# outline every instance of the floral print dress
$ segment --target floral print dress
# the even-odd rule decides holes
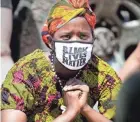
[[[14,109],[23,111],[27,116],[28,122],[51,122],[57,117],[62,114],[61,105],[64,105],[63,99],[61,93],[61,89],[59,83],[56,81],[55,74],[52,70],[50,62],[50,59],[46,57],[44,51],[38,49],[30,54],[20,59],[11,69],[8,73],[4,82],[1,89],[1,110],[10,109]],[[116,110],[115,104],[117,97],[118,92],[121,86],[121,82],[115,72],[108,64],[97,57],[97,56],[93,55],[91,59],[87,65],[86,65],[82,71],[82,73],[79,77],[80,80],[84,82],[89,86],[90,90],[88,98],[88,103],[92,108],[97,100],[99,103],[98,108],[100,113],[104,115],[106,118],[111,119],[115,116],[115,108]],[[73,122],[86,122],[86,119],[82,115],[78,115]]]

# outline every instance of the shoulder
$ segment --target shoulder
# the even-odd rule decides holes
[[[113,80],[114,78],[114,81],[119,82],[120,82],[120,79],[112,67],[106,62],[101,59],[97,56],[96,55],[92,55],[91,61],[89,62],[90,72],[91,70],[93,77],[94,75],[94,79],[98,79],[98,83],[101,83],[112,79]]]
[[[18,60],[9,71],[6,76],[5,80],[4,80],[3,84],[4,88],[5,86],[10,87],[9,85],[15,85],[24,87],[24,85],[31,87],[32,87],[31,83],[33,84],[36,89],[40,83],[43,82],[43,78],[44,78],[50,74],[51,66],[49,61],[45,55],[45,53],[41,50],[38,49]],[[46,78],[45,81],[47,82]]]
[[[44,69],[50,65],[49,59],[46,58],[48,57],[46,57],[44,52],[42,50],[38,49],[36,49],[36,50],[29,54],[19,59],[13,66],[9,71],[9,73],[13,73],[12,74],[18,71],[21,71],[26,74],[36,74],[37,71],[41,71],[40,72],[44,70],[42,69]]]
[[[16,67],[21,68],[27,67],[30,68],[30,65],[35,65],[33,66],[37,65],[38,67],[42,67],[48,64],[49,62],[49,60],[45,57],[45,53],[41,50],[40,49],[36,49],[36,50],[29,54],[25,56],[18,60],[15,64]]]
[[[111,69],[112,69],[110,65],[106,62],[102,60],[102,59],[95,55],[92,55],[91,62],[92,66],[99,72],[103,72],[106,73]]]

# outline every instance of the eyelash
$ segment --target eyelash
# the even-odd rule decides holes
[[[69,40],[71,38],[70,35],[65,35],[61,36],[62,39]]]
[[[81,37],[86,37],[88,36],[83,34],[81,35],[79,36]]]
[[[59,38],[66,40],[67,40],[71,39],[71,35],[63,35]],[[88,35],[82,34],[78,36],[81,37],[79,38],[84,40],[87,39]]]

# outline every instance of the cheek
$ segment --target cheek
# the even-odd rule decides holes
[[[93,42],[94,41],[92,36],[88,36],[90,37],[86,40],[89,42]]]
[[[93,37],[92,34],[89,38],[90,41],[93,41]]]

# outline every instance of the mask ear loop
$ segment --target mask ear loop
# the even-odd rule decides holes
[[[52,37],[53,36],[49,36],[48,38],[50,42],[49,49],[50,47],[51,53],[55,55],[55,42]]]
[[[94,42],[97,38],[94,33],[93,29],[91,29],[91,31],[93,39],[93,45],[91,55],[95,54],[93,52],[94,45]]]

